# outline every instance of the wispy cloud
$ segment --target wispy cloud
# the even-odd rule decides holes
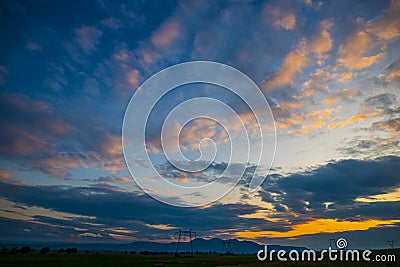
[[[103,34],[102,32],[95,27],[91,26],[83,26],[75,30],[75,34],[74,41],[82,48],[85,53],[89,54],[96,50],[96,46],[98,45],[100,38]]]
[[[290,10],[287,6],[283,7],[269,5],[265,7],[263,12],[264,18],[267,23],[271,23],[272,25],[276,27],[280,27],[286,30],[293,30],[296,26],[296,16],[293,11]]]

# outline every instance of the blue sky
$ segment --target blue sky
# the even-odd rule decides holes
[[[319,248],[327,247],[329,238],[345,236],[354,247],[385,247],[387,238],[393,238],[399,230],[400,216],[398,212],[400,197],[399,111],[400,59],[400,1],[161,1],[157,3],[137,1],[100,1],[79,2],[65,1],[2,1],[0,5],[0,118],[2,129],[0,133],[0,240],[37,241],[122,242],[136,240],[169,241],[177,228],[193,228],[203,237],[238,238],[264,243],[295,244]],[[229,194],[215,202],[199,208],[179,208],[160,203],[144,193],[134,182],[124,160],[121,137],[124,113],[131,98],[145,80],[164,68],[193,60],[214,61],[232,66],[250,77],[261,89],[271,108],[276,127],[277,149],[270,173],[257,192],[249,193],[247,187],[256,163],[248,164],[244,177]],[[199,141],[205,137],[214,139],[222,153],[217,156],[218,161],[198,176],[188,176],[170,169],[160,148],[160,133],[163,120],[174,106],[183,101],[202,96],[214,97],[231,106],[246,124],[247,130],[252,130],[252,117],[241,101],[233,94],[209,85],[192,84],[175,89],[158,103],[150,117],[146,130],[150,158],[157,162],[157,169],[178,184],[212,180],[226,169],[224,158],[226,135],[218,125],[202,120],[187,125],[182,131],[181,142],[187,157],[197,158]],[[268,170],[269,162],[260,162],[259,166]]]

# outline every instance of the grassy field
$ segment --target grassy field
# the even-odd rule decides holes
[[[391,263],[379,262],[331,262],[327,261],[321,262],[258,262],[256,255],[237,255],[231,256],[209,255],[197,255],[193,257],[157,256],[151,256],[109,253],[91,253],[87,254],[83,253],[71,254],[50,253],[46,254],[40,254],[36,252],[25,254],[0,254],[0,266],[55,266],[59,267],[66,266],[111,266],[115,267],[124,266],[212,266],[305,266],[368,266],[400,266],[399,258],[400,254],[400,250],[392,250],[379,253],[384,254],[396,254],[396,262]]]

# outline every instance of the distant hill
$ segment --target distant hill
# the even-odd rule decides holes
[[[32,244],[26,243],[20,245],[28,245],[32,248],[38,250],[44,246],[49,246],[52,251],[62,248],[75,247],[80,251],[86,250],[118,252],[129,251],[134,251],[138,252],[142,251],[157,252],[175,252],[177,247],[177,242],[164,243],[145,241],[137,241],[135,242],[120,244],[122,243],[30,243]],[[223,250],[222,240],[217,238],[207,239],[198,238],[193,240],[193,250],[200,252],[214,252],[221,253]],[[235,239],[231,239],[231,247],[234,254],[250,254],[257,253],[259,250],[264,248],[264,246],[251,241],[240,241]],[[268,251],[282,249],[287,251],[292,250],[302,251],[308,248],[304,247],[298,247],[274,245],[268,245]],[[179,248],[180,252],[190,251],[190,247],[189,242],[181,242]],[[0,244],[0,246],[10,247],[19,246],[17,243],[10,243],[8,244]]]

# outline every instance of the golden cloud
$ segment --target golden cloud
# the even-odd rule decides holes
[[[367,32],[363,31],[357,31],[349,36],[347,39],[339,48],[338,56],[337,61],[345,66],[350,69],[363,69],[370,66],[376,62],[384,57],[384,53],[379,53],[375,55],[367,56],[363,55],[368,52],[372,46],[373,42],[371,38]]]
[[[396,202],[400,201],[400,188],[398,188],[394,190],[394,191],[382,194],[373,195],[368,197],[361,197],[356,199],[356,201],[361,202],[369,203],[376,202]]]
[[[333,219],[315,219],[302,224],[298,224],[290,227],[288,231],[284,232],[274,231],[248,231],[236,232],[234,235],[238,238],[258,238],[262,237],[275,238],[285,238],[296,237],[304,235],[316,234],[321,233],[334,233],[350,231],[367,230],[375,227],[392,225],[400,222],[400,220],[377,220],[373,219],[361,221],[353,221]]]
[[[290,84],[297,75],[301,73],[302,68],[308,65],[310,62],[309,54],[307,44],[305,40],[301,40],[295,49],[289,52],[289,53],[284,59],[281,65],[276,72],[269,77],[261,86],[262,90],[266,91],[280,87]]]
[[[382,114],[383,112],[383,110],[378,110],[372,113],[361,113],[353,116],[344,121],[343,121],[336,123],[332,123],[328,125],[328,129],[331,129],[337,127],[342,127],[346,125],[352,124],[356,122],[364,120],[368,118],[378,116]]]

